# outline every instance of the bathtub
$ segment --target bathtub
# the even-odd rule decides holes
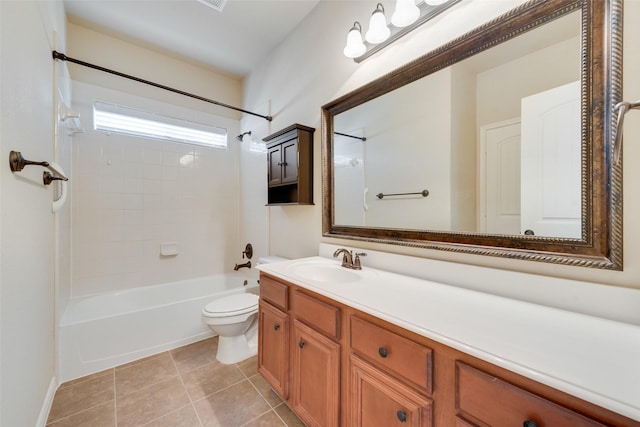
[[[210,329],[201,322],[201,309],[209,302],[217,298],[234,293],[245,292],[259,293],[258,280],[239,273],[224,274],[132,289],[71,300],[62,315],[59,330],[59,380],[64,382],[154,354],[204,339],[213,335]]]

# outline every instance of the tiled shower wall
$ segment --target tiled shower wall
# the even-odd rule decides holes
[[[73,105],[80,113],[85,132],[74,136],[73,159],[74,183],[72,193],[72,226],[73,244],[72,293],[74,297],[163,283],[229,271],[240,258],[238,238],[238,147],[235,139],[238,129],[237,121],[146,99],[83,83],[73,82]],[[92,106],[96,99],[199,122],[209,123],[228,129],[228,150],[221,150],[198,146],[131,137],[93,131]],[[179,249],[178,256],[161,256],[160,248],[161,243],[176,243]]]

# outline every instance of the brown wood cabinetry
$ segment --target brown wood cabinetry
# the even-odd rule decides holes
[[[464,363],[456,362],[457,405],[460,418],[466,420],[469,425],[486,426],[512,426],[516,425],[528,427],[543,426],[570,426],[603,427],[604,425],[591,419],[506,382],[492,375],[487,374]]]
[[[337,427],[339,423],[340,385],[339,381],[340,369],[340,345],[324,336],[317,331],[294,319],[293,324],[293,333],[291,373],[291,407],[307,426],[330,427]]]
[[[288,387],[289,365],[289,326],[288,315],[267,303],[262,301],[259,307],[259,372],[271,385],[273,389],[277,394],[286,399],[289,391]]]
[[[416,392],[399,381],[368,364],[352,354],[351,359],[351,401],[348,408],[350,415],[349,425],[360,427],[405,425],[412,427],[427,427],[432,425],[431,400]]]
[[[402,426],[421,427],[486,427],[519,426],[536,427],[563,426],[582,427],[609,426],[640,427],[640,423],[477,358],[285,281],[261,273],[259,372],[307,426],[384,427]]]
[[[313,204],[313,134],[316,129],[298,124],[295,124],[262,139],[267,145],[268,189],[267,205],[309,204]]]

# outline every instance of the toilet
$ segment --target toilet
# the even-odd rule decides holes
[[[223,364],[231,364],[240,362],[257,354],[258,340],[258,295],[250,293],[236,293],[211,301],[202,310],[202,321],[219,337],[216,359]],[[284,261],[284,258],[269,256],[271,257],[260,258],[258,262],[263,264],[271,262]]]

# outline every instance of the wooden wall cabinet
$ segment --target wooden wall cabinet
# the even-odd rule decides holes
[[[314,128],[298,124],[294,124],[262,139],[267,144],[267,168],[268,172],[267,205],[290,205],[294,204],[307,205],[313,205],[313,138]]]
[[[280,279],[261,273],[259,371],[265,379],[306,425],[321,427],[400,427],[500,427],[523,426],[527,427],[560,426],[584,427],[609,426],[640,427],[640,423],[487,362]]]

